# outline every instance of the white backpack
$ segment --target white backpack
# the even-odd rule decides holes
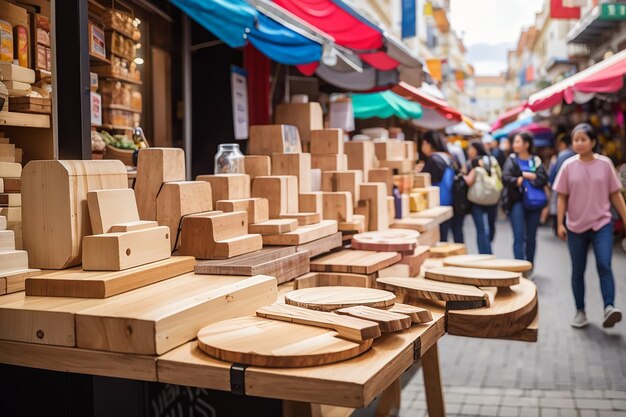
[[[503,187],[501,179],[501,171],[496,158],[484,156],[483,159],[483,166],[479,166],[475,168],[476,172],[476,178],[474,183],[469,187],[468,194],[468,200],[473,203],[484,206],[491,206],[497,204],[500,198]],[[489,168],[490,176],[485,167]]]

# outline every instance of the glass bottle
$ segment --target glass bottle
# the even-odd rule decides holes
[[[244,157],[239,148],[239,144],[220,144],[215,158],[214,173],[217,174],[224,174],[231,173],[244,174]]]

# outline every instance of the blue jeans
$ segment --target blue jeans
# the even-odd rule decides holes
[[[509,216],[512,227],[514,238],[513,250],[515,259],[526,260],[534,264],[534,260],[536,245],[536,235],[540,219],[541,209],[537,210],[528,210],[523,207],[523,203],[520,201],[513,204]]]
[[[448,242],[448,235],[450,230],[452,231],[453,237],[455,243],[464,243],[463,226],[465,215],[461,214],[454,213],[452,218],[440,224],[440,241],[444,242]]]
[[[615,286],[614,279],[611,267],[613,244],[613,224],[609,223],[597,231],[589,230],[582,233],[576,233],[568,231],[567,239],[572,265],[572,287],[577,310],[585,310],[584,296],[585,290],[584,276],[586,268],[589,244],[591,243],[596,260],[596,266],[600,281],[600,285],[605,307],[609,305],[614,305],[615,291]]]
[[[492,242],[495,236],[495,223],[497,215],[497,205],[485,206],[474,204],[472,207],[471,212],[477,231],[477,245],[480,254],[492,254],[491,242]]]

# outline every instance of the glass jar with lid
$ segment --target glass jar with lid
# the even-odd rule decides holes
[[[220,144],[215,158],[214,173],[217,174],[226,174],[231,173],[244,174],[244,157],[239,148],[239,144]]]

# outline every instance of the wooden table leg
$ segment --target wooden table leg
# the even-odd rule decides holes
[[[397,416],[399,412],[401,400],[401,382],[399,377],[385,390],[383,392],[380,398],[379,403],[376,410],[375,417],[388,417]]]
[[[425,393],[429,417],[445,417],[445,408],[440,373],[437,344],[436,342],[421,358],[423,372],[425,389]]]

